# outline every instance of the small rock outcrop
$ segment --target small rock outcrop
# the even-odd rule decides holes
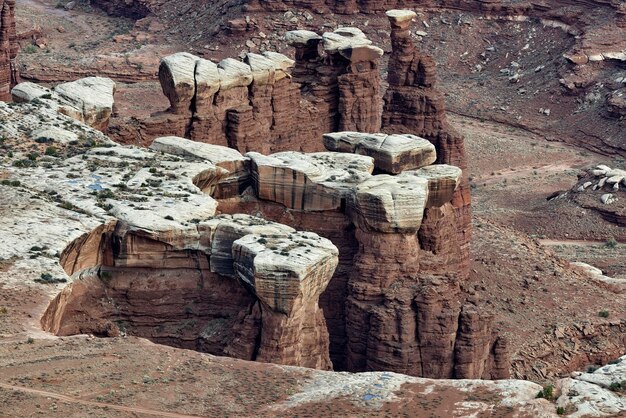
[[[18,46],[16,38],[15,19],[15,0],[2,0],[0,3],[0,101],[11,101],[10,89],[18,82],[17,68],[15,60],[18,52]]]
[[[113,110],[115,87],[115,82],[109,78],[97,77],[89,77],[74,81],[60,84],[51,89],[29,82],[20,83],[11,89],[11,94],[14,101],[20,103],[27,103],[36,99],[44,101],[59,112],[75,119],[103,132],[107,130]]]
[[[575,202],[584,208],[591,209],[597,212],[606,220],[620,226],[626,226],[626,169],[611,168],[605,165],[599,165],[579,174],[579,180],[569,193]]]

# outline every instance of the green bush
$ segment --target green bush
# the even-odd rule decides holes
[[[608,318],[609,316],[609,311],[607,310],[603,310],[599,312],[598,315],[603,318]]]
[[[24,46],[23,52],[27,54],[31,54],[35,53],[40,49],[35,45],[30,44],[25,47]]]
[[[536,397],[545,399],[549,400],[553,400],[554,398],[554,386],[551,384],[547,384],[549,385],[544,386],[542,390],[539,391]]]
[[[58,148],[53,146],[48,146],[45,151],[45,155],[50,156],[58,156],[59,150]]]

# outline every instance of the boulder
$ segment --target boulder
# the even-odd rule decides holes
[[[417,169],[434,163],[436,159],[436,150],[432,143],[422,138],[408,134],[402,135],[372,134],[353,132],[339,132],[324,135],[324,145],[329,151],[351,152],[372,157],[377,168],[388,173],[397,174],[407,170]]]
[[[53,92],[49,89],[43,86],[30,82],[24,82],[18,84],[11,90],[11,94],[14,102],[19,103],[25,103],[30,102],[35,99],[41,98],[43,96],[52,96]]]
[[[109,121],[113,110],[115,87],[115,82],[109,78],[97,77],[89,77],[58,85],[53,89],[60,99],[60,106],[59,111],[65,114],[64,110],[69,110],[70,116],[79,115],[79,120],[96,129],[103,131],[108,127]]]

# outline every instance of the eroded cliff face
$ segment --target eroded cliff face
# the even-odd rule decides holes
[[[194,185],[216,199],[221,213],[252,213],[283,225],[270,234],[255,231],[257,221],[198,217],[194,227],[155,229],[133,209],[130,222],[125,211],[114,209],[118,222],[111,233],[99,231],[70,247],[63,256],[64,268],[78,279],[51,306],[43,321],[47,329],[60,333],[86,332],[89,317],[107,319],[93,321],[96,333],[113,335],[123,330],[172,344],[179,333],[181,344],[221,355],[311,367],[354,371],[385,370],[436,378],[507,378],[509,360],[505,341],[493,330],[493,317],[479,308],[479,301],[462,290],[468,274],[469,206],[463,139],[446,124],[442,95],[435,88],[434,62],[416,50],[408,33],[414,11],[391,11],[393,52],[390,58],[389,89],[382,104],[379,62],[382,52],[357,28],[341,28],[323,35],[301,30],[289,32],[285,38],[296,50],[295,61],[277,53],[248,54],[243,61],[226,59],[217,64],[183,52],[164,58],[158,75],[171,108],[140,123],[146,139],[164,130],[174,136],[156,138],[150,147],[157,152],[210,164],[211,169],[193,176]],[[142,298],[164,308],[161,323],[145,324],[140,318],[153,315],[134,307]],[[166,295],[168,273],[185,278]],[[91,297],[97,310],[82,314],[80,306]],[[313,232],[313,237],[285,230],[286,226]],[[132,187],[150,183],[136,174]],[[282,151],[288,149],[318,151],[325,148],[331,152]],[[94,283],[93,297],[86,289]]]
[[[462,170],[451,165],[430,164],[437,160],[435,148],[429,141],[412,136],[341,132],[325,135],[324,144],[330,150],[342,152],[305,154],[285,152],[267,156],[249,152],[255,194],[220,201],[219,210],[232,213],[248,212],[314,232],[331,240],[339,249],[339,266],[319,302],[326,316],[330,338],[330,354],[336,369],[353,371],[386,370],[431,377],[473,377],[496,378],[507,377],[509,360],[505,341],[498,338],[493,328],[493,318],[478,307],[478,300],[465,294],[461,287],[466,273],[456,211],[452,202],[463,180]],[[397,174],[370,174],[388,170]]]
[[[447,123],[445,113],[445,101],[442,93],[435,88],[436,76],[434,60],[430,57],[421,53],[415,46],[410,34],[411,23],[416,16],[415,12],[403,10],[387,11],[391,26],[392,53],[389,60],[389,87],[384,98],[384,110],[382,118],[382,131],[389,133],[404,133],[409,132],[433,142],[437,150],[437,163],[455,165],[465,171],[467,166],[464,144],[464,138]],[[457,225],[465,274],[469,274],[469,245],[471,237],[471,202],[469,185],[466,172],[452,200],[459,221]]]
[[[196,141],[232,147],[242,152],[253,151],[267,153],[290,150],[309,152],[324,150],[320,140],[322,134],[342,130],[379,131],[381,99],[379,61],[384,51],[372,45],[362,32],[355,28],[345,28],[320,36],[310,31],[294,31],[286,35],[287,41],[296,48],[296,62],[283,54],[267,51],[260,54],[248,53],[243,61],[228,58],[216,63],[185,53],[178,53],[164,58],[159,68],[159,77],[163,91],[171,103],[167,111],[154,114],[149,118],[113,128],[110,135],[121,142],[150,144],[153,138],[167,134],[190,138]],[[319,43],[323,43],[323,53],[319,52]]]
[[[18,45],[16,41],[15,18],[15,0],[2,0],[0,3],[0,101],[11,101],[10,88],[18,82],[17,68],[15,61],[18,49]]]

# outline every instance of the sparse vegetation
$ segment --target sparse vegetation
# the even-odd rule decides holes
[[[536,397],[538,398],[542,398],[548,400],[553,400],[554,398],[554,386],[551,384],[549,384],[544,386],[542,390],[539,391]]]
[[[609,387],[609,389],[615,392],[626,393],[626,380],[624,380],[620,382],[613,382]]]
[[[602,318],[608,318],[609,316],[610,315],[608,310],[602,310],[597,314]]]
[[[58,148],[53,146],[50,146],[46,148],[45,153],[46,156],[50,156],[57,157],[59,154],[59,150]]]
[[[30,44],[23,48],[23,52],[27,54],[33,54],[37,52],[38,52],[39,48],[36,45]]]
[[[57,278],[52,275],[53,274],[47,273],[42,273],[39,278],[35,279],[34,281],[38,283],[45,284],[50,284],[65,283],[68,281],[64,278]]]

